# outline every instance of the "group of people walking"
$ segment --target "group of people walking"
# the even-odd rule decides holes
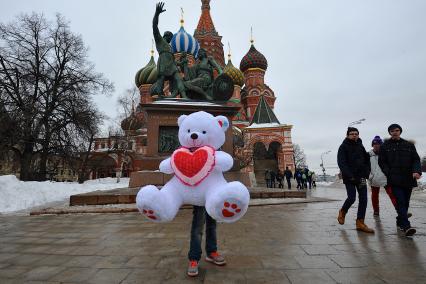
[[[267,169],[265,171],[265,180],[267,188],[274,188],[277,186],[276,182],[278,182],[278,188],[284,188],[284,177],[286,180],[288,189],[291,189],[291,179],[294,178],[297,182],[297,189],[305,189],[309,188],[316,187],[316,177],[315,172],[311,171],[307,168],[302,169],[298,168],[293,175],[292,171],[286,166],[286,170],[282,173],[279,169],[277,172]]]
[[[315,172],[311,171],[306,167],[307,168],[300,169],[296,169],[294,176],[295,181],[296,179],[297,185],[297,189],[307,189],[307,188],[311,189],[312,187],[316,188],[316,177]]]
[[[357,191],[359,202],[356,223],[356,229],[363,232],[370,233],[374,233],[374,230],[368,227],[364,222],[367,205],[367,180],[369,181],[372,192],[371,198],[375,217],[380,215],[379,204],[379,192],[381,187],[384,187],[397,213],[396,224],[398,228],[404,232],[406,236],[412,236],[417,232],[411,225],[408,219],[413,215],[408,212],[411,195],[413,187],[417,186],[417,181],[421,176],[421,165],[420,158],[413,143],[401,138],[402,129],[400,125],[396,124],[392,124],[387,128],[390,138],[383,142],[380,136],[375,136],[372,141],[372,150],[368,152],[365,149],[360,138],[358,129],[352,127],[348,127],[346,136],[338,151],[338,163],[347,192],[347,198],[339,211],[338,218],[338,222],[343,225],[345,222],[345,217],[349,209],[355,203]]]

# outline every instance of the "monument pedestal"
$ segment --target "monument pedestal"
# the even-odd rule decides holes
[[[183,114],[190,115],[188,114],[202,110],[215,116],[222,115],[228,118],[230,125],[225,134],[226,138],[225,143],[221,149],[233,156],[233,150],[232,117],[235,116],[240,108],[240,104],[232,103],[221,104],[212,102],[177,99],[165,99],[155,101],[151,103],[141,104],[141,108],[145,115],[147,132],[147,151],[141,162],[141,169],[154,171],[158,170],[160,162],[172,154],[179,145],[177,138],[178,128],[177,121],[179,116]]]
[[[129,188],[139,188],[146,185],[151,185],[162,186],[170,180],[174,175],[165,174],[158,171],[135,171],[137,172],[132,172],[130,177]],[[224,175],[225,179],[229,182],[234,181],[238,181],[242,183],[247,187],[257,187],[255,176],[253,172],[249,173],[245,172],[229,171],[231,172],[225,172]]]

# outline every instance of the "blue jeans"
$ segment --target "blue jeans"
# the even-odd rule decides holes
[[[188,259],[193,260],[200,261],[202,252],[201,245],[202,237],[203,233],[204,223],[206,223],[206,245],[205,249],[207,254],[208,255],[213,252],[217,251],[216,226],[216,222],[213,218],[209,216],[205,210],[205,207],[199,206],[193,206],[193,217],[191,231],[190,249],[188,253]]]
[[[365,217],[366,210],[367,206],[367,186],[363,185],[345,184],[347,193],[347,198],[344,203],[342,207],[342,209],[346,214],[351,206],[352,206],[356,199],[356,192],[358,191],[359,204],[358,206],[357,219],[364,219]]]
[[[412,188],[404,188],[392,186],[392,192],[396,199],[396,204],[397,202],[396,209],[398,214],[397,221],[397,225],[401,227],[401,228],[405,230],[411,227],[407,214],[412,191]]]

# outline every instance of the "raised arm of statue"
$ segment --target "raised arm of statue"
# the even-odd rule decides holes
[[[215,60],[213,57],[208,57],[210,64],[217,70],[220,75],[221,73],[222,75],[223,71],[221,67]]]
[[[164,3],[163,2],[159,2],[158,4],[157,2],[155,14],[153,20],[153,35],[156,43],[159,43],[163,39],[158,28],[159,16],[159,15],[167,10],[163,9],[164,5]]]

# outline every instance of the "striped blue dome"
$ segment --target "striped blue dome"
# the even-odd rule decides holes
[[[195,57],[197,57],[200,46],[197,40],[191,35],[186,32],[182,26],[176,34],[174,34],[170,44],[171,44],[172,50],[173,53],[177,53],[184,52],[191,54]]]

